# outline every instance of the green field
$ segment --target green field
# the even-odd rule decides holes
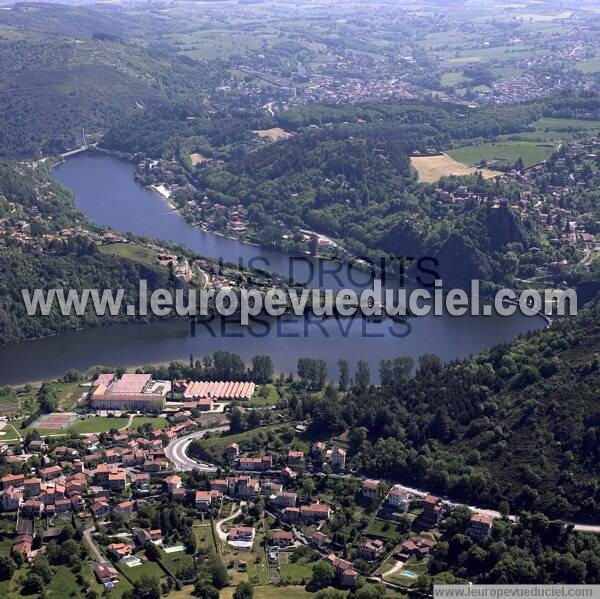
[[[158,430],[166,427],[169,425],[169,421],[165,418],[161,417],[156,417],[136,416],[133,421],[132,427],[130,428],[136,429],[146,424],[152,424],[155,430]]]
[[[201,442],[204,447],[217,447],[222,446],[224,447],[234,442],[240,442],[260,432],[265,432],[279,428],[283,428],[281,424],[272,425],[261,427],[244,432],[231,435],[218,436],[207,439],[203,439]]]
[[[157,562],[147,561],[141,565],[132,567],[122,564],[118,564],[117,568],[127,576],[131,581],[135,582],[144,576],[162,578],[166,574]]]
[[[206,548],[210,553],[214,552],[215,548],[213,535],[212,531],[212,527],[209,523],[205,525],[194,525],[193,530],[196,540],[198,548]]]
[[[166,553],[161,550],[161,560],[162,564],[176,576],[180,580],[185,579],[182,570],[186,570],[193,569],[194,565],[194,557],[184,551],[173,553]]]
[[[68,429],[77,433],[96,433],[107,432],[114,428],[116,429],[120,429],[126,426],[129,418],[123,417],[93,417],[77,422]]]
[[[370,536],[384,540],[399,541],[401,537],[400,527],[395,523],[391,521],[378,518],[375,518],[368,528],[366,534]]]
[[[128,259],[154,269],[165,269],[157,263],[157,253],[146,247],[136,243],[114,243],[100,246],[99,251],[104,254]]]
[[[312,576],[312,567],[309,565],[301,563],[289,563],[281,565],[281,576],[284,583],[289,584],[298,584],[307,582]]]
[[[582,61],[577,64],[577,69],[583,73],[588,74],[600,72],[600,58],[595,58],[591,59]]]
[[[554,144],[522,141],[508,141],[506,142],[493,142],[476,145],[467,146],[447,151],[448,155],[455,160],[464,164],[471,165],[478,163],[484,159],[488,161],[496,159],[500,159],[505,161],[511,165],[515,163],[520,156],[526,167],[531,166],[549,158],[555,148]]]

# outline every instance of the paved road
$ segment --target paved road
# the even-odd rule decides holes
[[[102,563],[106,561],[104,557],[100,552],[92,537],[92,533],[95,532],[95,526],[93,525],[83,530],[83,536],[93,556],[96,561]]]
[[[176,470],[183,471],[190,471],[196,469],[206,472],[214,472],[218,469],[215,465],[204,462],[197,461],[187,456],[186,451],[191,442],[195,439],[204,437],[209,432],[221,432],[229,430],[229,426],[222,426],[196,432],[178,439],[169,444],[166,449],[166,455],[174,465]],[[576,531],[600,534],[600,524],[581,524],[571,523]],[[476,506],[468,505],[469,509],[475,512],[489,515],[495,518],[500,518],[501,514],[498,511]],[[406,486],[401,483],[397,483],[402,486],[410,493],[420,497],[424,497],[429,494],[429,491]],[[457,507],[466,504],[443,497],[443,500],[450,506]],[[367,477],[354,474],[343,474],[337,476],[343,478],[349,478],[351,477],[363,480]],[[507,518],[515,523],[518,517],[511,515]]]
[[[190,471],[197,469],[206,472],[215,472],[218,468],[212,464],[195,460],[187,455],[187,449],[193,440],[204,437],[208,432],[222,432],[230,430],[228,425],[202,430],[175,440],[168,445],[165,451],[167,457],[174,465],[176,470],[181,471]]]
[[[222,525],[226,522],[234,519],[239,516],[242,512],[242,506],[246,505],[246,502],[242,501],[238,509],[234,513],[229,516],[218,521],[215,526],[216,531],[218,536],[221,541],[225,543],[227,540],[228,533],[222,530]]]

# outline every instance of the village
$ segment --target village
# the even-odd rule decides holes
[[[199,571],[207,570],[214,585],[216,563],[225,571],[222,587],[245,581],[264,587],[309,585],[353,590],[369,581],[395,591],[413,588],[427,570],[428,554],[438,541],[446,519],[459,505],[401,484],[358,476],[347,461],[348,445],[343,439],[311,440],[305,424],[292,422],[264,391],[266,387],[247,381],[156,380],[149,374],[103,372],[90,383],[80,382],[81,396],[74,411],[42,413],[26,435],[2,442],[0,487],[1,527],[0,553],[13,559],[23,589],[35,588],[37,572],[48,566],[80,572],[79,582],[84,590],[104,590],[119,596],[144,576],[157,578],[166,590],[197,583]],[[470,513],[469,533],[475,540],[490,536],[494,519],[508,516],[486,510]],[[236,434],[232,428],[241,411],[249,415],[260,409],[271,414],[268,423],[259,420],[257,428]],[[69,559],[60,551],[60,544],[73,539],[83,543]]]

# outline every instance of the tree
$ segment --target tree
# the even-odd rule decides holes
[[[253,599],[253,586],[249,582],[245,581],[241,581],[237,586],[235,591],[233,595],[233,599]]]
[[[229,579],[227,569],[221,560],[216,556],[211,565],[211,571],[212,583],[217,589],[221,589],[228,585]]]
[[[159,579],[156,577],[143,576],[135,582],[132,590],[123,593],[122,597],[128,599],[160,599],[162,593]]]
[[[355,380],[355,384],[360,392],[365,392],[368,387],[370,383],[370,368],[368,363],[363,360],[359,360],[357,364],[357,370]]]
[[[9,580],[12,576],[16,568],[16,564],[10,556],[0,556],[0,580]]]
[[[251,376],[253,381],[258,384],[265,384],[271,382],[273,375],[273,364],[270,356],[262,355],[257,355],[252,358],[252,367]]]
[[[307,477],[303,479],[302,487],[303,485],[303,491],[306,497],[310,498],[312,495],[315,489],[315,484],[312,478],[311,477]]]
[[[232,433],[244,431],[245,429],[245,419],[242,410],[236,407],[232,411],[230,417],[230,429]]]
[[[34,573],[31,570],[23,580],[22,585],[22,590],[23,594],[29,595],[34,594],[41,593],[44,588],[44,581],[39,575]]]
[[[199,599],[219,599],[219,592],[217,588],[210,584],[204,581],[200,581],[195,584],[194,591],[195,596]]]
[[[343,391],[347,390],[350,384],[350,375],[349,366],[347,360],[341,359],[338,362],[339,374],[340,372],[339,379],[339,389]]]
[[[160,552],[157,546],[153,542],[147,541],[144,546],[145,550],[145,554],[148,559],[155,562],[160,559]]]
[[[311,582],[316,588],[324,588],[330,586],[334,582],[335,576],[335,571],[333,567],[329,562],[319,561],[313,568],[313,574]]]

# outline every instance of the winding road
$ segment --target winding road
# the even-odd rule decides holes
[[[229,425],[205,429],[177,439],[172,442],[166,447],[165,452],[167,457],[174,465],[176,470],[181,471],[191,471],[195,469],[206,472],[216,472],[217,468],[215,465],[193,459],[187,455],[187,449],[194,440],[204,437],[207,433],[220,432],[224,432],[229,430]]]
[[[229,431],[229,426],[221,426],[199,431],[175,440],[167,446],[165,452],[167,457],[174,465],[177,471],[191,471],[195,469],[205,472],[216,472],[218,467],[212,464],[195,460],[187,455],[186,450],[193,440],[204,437],[208,433]],[[600,524],[580,524],[567,522],[577,531],[589,533],[600,534]],[[466,505],[470,510],[497,518],[502,518],[500,512],[491,509],[470,505]],[[421,497],[428,495],[429,491],[406,486],[401,483],[397,483],[404,487],[411,494]],[[454,501],[446,497],[441,497],[445,503],[453,507],[464,506],[464,502]],[[360,480],[365,480],[367,476],[343,474],[338,477],[347,478],[351,476]],[[516,523],[517,516],[509,514],[508,519]]]

